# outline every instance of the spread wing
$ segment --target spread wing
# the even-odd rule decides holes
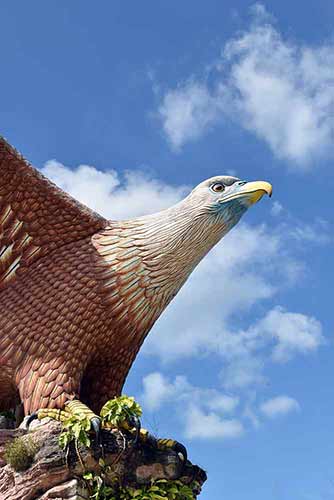
[[[34,262],[62,245],[84,238],[95,233],[105,227],[107,223],[105,219],[72,198],[43,176],[35,169],[13,148],[0,136],[0,290],[10,284]]]

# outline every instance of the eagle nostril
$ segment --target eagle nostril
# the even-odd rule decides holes
[[[241,186],[246,184],[248,182],[246,181],[241,181],[237,183],[239,184],[237,185]]]

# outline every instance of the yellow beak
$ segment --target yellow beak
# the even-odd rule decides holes
[[[261,199],[264,194],[268,194],[270,198],[272,194],[272,185],[265,181],[255,181],[253,182],[248,182],[243,185],[235,192],[225,198],[223,197],[221,201],[222,203],[241,197],[245,197],[247,200],[247,204],[251,205],[255,203]]]
[[[265,181],[253,181],[255,182],[250,182],[246,184],[245,185],[245,189],[243,193],[240,192],[240,194],[249,194],[249,198],[248,198],[251,203],[251,204],[255,203],[261,199],[264,194],[268,194],[270,198],[272,195],[272,185],[269,183]]]

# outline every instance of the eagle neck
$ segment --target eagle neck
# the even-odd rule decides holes
[[[222,218],[210,216],[207,212],[199,209],[189,208],[188,203],[181,203],[169,209],[153,215],[134,219],[133,228],[129,229],[133,235],[135,244],[139,248],[143,264],[158,291],[174,296],[200,261],[206,254],[221,238],[227,230]]]

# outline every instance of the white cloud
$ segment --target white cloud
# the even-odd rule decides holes
[[[240,436],[244,431],[242,423],[238,420],[234,418],[226,418],[226,416],[234,413],[239,404],[239,398],[228,395],[214,389],[202,388],[191,385],[184,376],[176,376],[172,382],[159,372],[153,372],[143,378],[143,392],[139,399],[143,404],[145,409],[149,411],[157,410],[165,404],[173,404],[174,410],[178,416],[183,427],[183,434],[190,439],[202,439],[213,438],[220,439],[236,437]]]
[[[298,241],[306,243],[326,244],[331,241],[332,237],[332,230],[328,222],[318,217],[312,224],[308,223],[304,223],[302,224],[297,222],[289,227],[290,235]]]
[[[150,410],[154,410],[158,409],[167,401],[175,400],[186,392],[190,392],[190,387],[185,378],[181,376],[177,376],[174,382],[171,382],[159,372],[153,372],[143,378],[143,386],[144,390],[141,398],[145,405]]]
[[[240,437],[244,432],[244,428],[241,422],[236,419],[224,419],[215,413],[213,412],[205,413],[195,406],[191,406],[187,412],[186,417],[186,423],[185,434],[188,439],[220,439]]]
[[[221,375],[224,387],[231,389],[246,387],[252,385],[260,385],[266,382],[266,378],[263,374],[264,367],[269,360],[280,363],[288,361],[297,355],[313,353],[325,342],[322,332],[322,324],[314,318],[304,314],[286,311],[281,307],[277,306],[267,312],[263,318],[253,324],[246,330],[235,331],[230,334],[234,339],[226,348],[226,352],[222,351],[223,358],[229,361],[222,370]]]
[[[256,351],[274,342],[278,351],[287,350],[286,341],[283,348],[283,334],[273,337],[272,333],[264,335],[263,331],[268,332],[270,321],[277,318],[281,321],[303,317],[307,325],[313,325],[312,318],[276,309],[250,328],[243,330],[229,325],[236,324],[235,318],[241,309],[244,315],[255,304],[267,299],[273,298],[278,288],[294,282],[299,273],[299,265],[285,250],[287,243],[279,230],[268,232],[265,226],[251,227],[242,223],[224,238],[223,242],[213,249],[191,276],[186,287],[180,291],[177,300],[172,303],[159,321],[144,346],[144,350],[147,354],[158,356],[164,361],[174,361],[178,358],[194,356],[200,357],[212,353],[220,356],[229,363],[224,369],[224,377],[228,386],[245,386],[251,383],[263,381],[262,371],[263,363],[261,359],[256,357]],[[315,339],[321,339],[321,331],[309,327],[306,332]],[[297,327],[300,323],[296,320],[290,327],[290,331],[302,333]]]
[[[211,397],[207,404],[208,408],[222,414],[224,414],[232,412],[235,410],[239,403],[239,398],[223,394],[218,394],[215,396]]]
[[[282,395],[284,396],[279,396],[268,400],[261,404],[260,411],[266,416],[270,418],[274,418],[280,416],[285,415],[289,413],[299,411],[300,407],[299,403],[294,399],[290,397]]]
[[[51,160],[41,169],[42,173],[75,198],[107,218],[120,219],[156,212],[176,203],[184,196],[187,190],[185,186],[174,187],[153,178],[149,174],[139,170],[128,171],[121,177],[115,170],[101,171],[92,166],[80,165],[73,170],[56,161]]]
[[[245,224],[241,224],[226,236],[221,244],[215,247],[201,263],[190,278],[186,286],[179,293],[177,298],[168,308],[157,324],[144,346],[145,353],[159,356],[166,361],[188,356],[201,356],[205,353],[214,353],[245,352],[241,341],[228,326],[232,316],[240,310],[247,311],[257,302],[272,297],[275,292],[275,286],[266,278],[274,269],[276,256],[278,255],[281,243],[278,236],[267,232],[265,226],[251,227]],[[284,261],[279,265],[284,274]]]
[[[248,403],[245,408],[242,415],[244,419],[248,420],[252,425],[255,429],[258,429],[260,427],[261,423],[256,411],[252,408],[252,406]]]
[[[300,405],[296,400],[285,395],[278,396],[264,401],[258,408],[254,407],[256,400],[256,393],[249,392],[242,406],[239,397],[232,396],[213,389],[203,388],[194,386],[183,376],[176,376],[173,381],[159,372],[153,372],[144,377],[143,382],[144,391],[139,399],[147,411],[159,410],[163,405],[173,405],[174,414],[179,419],[183,435],[189,439],[217,439],[236,438],[242,436],[246,430],[243,422],[250,421],[255,429],[260,427],[260,415],[270,418],[286,415],[300,410]]]
[[[176,88],[170,89],[166,92],[158,109],[158,116],[161,122],[164,132],[173,151],[179,152],[186,143],[197,140],[205,134],[223,118],[220,108],[220,102],[217,98],[203,82],[196,82],[193,78],[191,80],[178,84]]]
[[[334,104],[334,46],[328,43],[317,47],[309,47],[284,39],[270,22],[269,15],[261,4],[256,4],[253,12],[255,19],[248,30],[227,42],[211,76],[214,83],[209,86],[205,81],[197,81],[193,78],[185,83],[179,83],[176,88],[167,91],[158,110],[166,136],[174,149],[178,150],[186,143],[197,139],[222,120],[231,119],[266,142],[277,157],[291,160],[296,168],[306,168],[311,160],[323,155],[333,155],[334,116],[332,111]]]
[[[159,409],[164,403],[171,402],[185,404],[196,404],[210,410],[215,410],[216,412],[224,414],[233,412],[239,403],[239,399],[223,393],[214,389],[203,388],[194,386],[190,384],[186,377],[178,374],[172,382],[160,372],[153,372],[143,377],[143,392],[141,396],[144,405],[150,410],[154,410]]]
[[[224,387],[231,389],[237,389],[255,385],[262,385],[267,381],[263,374],[264,366],[263,360],[255,355],[251,351],[247,353],[247,348],[245,348],[245,353],[241,355],[235,354],[230,360],[230,362],[225,365],[220,374]]]
[[[262,336],[272,337],[276,343],[273,349],[272,356],[274,361],[284,362],[290,359],[297,353],[301,353],[306,354],[316,350],[324,341],[321,323],[314,318],[303,314],[289,312],[280,307],[276,307],[267,313],[265,317],[252,328],[252,332]]]
[[[277,362],[287,361],[297,355],[314,352],[324,341],[320,322],[308,315],[292,311],[288,311],[281,307],[273,307],[257,321],[244,329],[236,327],[240,321],[240,310],[244,318],[252,307],[266,300],[273,299],[277,291],[287,286],[291,286],[301,274],[302,265],[285,249],[289,248],[293,255],[295,238],[287,231],[281,231],[280,225],[276,230],[267,231],[265,226],[251,227],[242,223],[224,238],[223,242],[213,249],[191,276],[186,287],[181,290],[177,298],[159,320],[144,345],[143,352],[149,355],[157,356],[164,362],[173,362],[181,358],[194,357],[200,359],[204,356],[212,355],[222,360],[221,380],[225,388],[235,390],[263,384],[267,381],[263,370],[270,361]]]
[[[217,120],[219,116],[219,111],[217,107],[216,99],[210,95],[209,91],[205,86],[195,82],[190,82],[173,91],[167,92],[159,109],[159,114],[163,123],[163,127],[173,149],[177,152],[185,142],[196,139],[203,135]]]
[[[255,24],[274,23],[275,19],[273,15],[272,15],[268,12],[263,4],[259,2],[254,3],[256,4],[251,5],[249,10],[253,17],[253,23]]]
[[[272,205],[271,211],[271,215],[275,216],[275,217],[281,214],[283,210],[283,207],[281,203],[275,200]]]

